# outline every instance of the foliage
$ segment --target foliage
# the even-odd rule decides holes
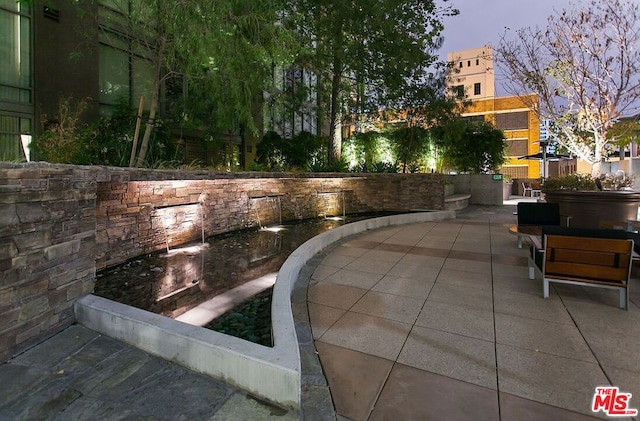
[[[367,173],[398,173],[399,169],[397,164],[388,162],[375,162],[371,164],[362,167],[361,172]]]
[[[309,170],[313,172],[333,172],[337,173],[344,172],[349,172],[349,164],[342,158],[338,160],[333,160],[329,162],[319,162],[309,167]]]
[[[576,7],[558,12],[548,18],[547,29],[527,28],[518,30],[514,40],[510,40],[504,35],[496,50],[498,63],[507,79],[505,87],[510,93],[518,95],[534,92],[537,96],[536,102],[529,104],[538,114],[541,120],[549,119],[552,123],[551,129],[559,143],[579,158],[592,164],[592,175],[599,175],[601,159],[607,155],[607,145],[616,140],[608,133],[612,126],[624,116],[636,115],[640,110],[640,6],[636,1],[622,0],[588,0],[580,10]]]
[[[59,99],[57,116],[51,117],[44,115],[40,119],[46,129],[42,135],[35,138],[31,145],[31,148],[37,158],[41,160],[53,163],[83,163],[82,154],[82,141],[86,131],[86,126],[81,123],[82,119],[82,115],[86,112],[88,104],[88,99],[84,99],[76,101],[69,97],[63,97]]]
[[[127,100],[119,100],[111,115],[101,117],[94,125],[81,125],[80,122],[87,107],[87,100],[74,101],[72,98],[62,97],[59,103],[57,116],[51,121],[46,115],[42,117],[46,130],[34,143],[34,149],[39,159],[50,162],[95,165],[128,166],[136,117],[136,111],[128,105]],[[179,153],[171,138],[170,128],[160,120],[156,124],[156,129],[150,139],[150,150],[144,165],[148,167],[159,168],[176,167],[179,163]]]
[[[344,140],[343,147],[342,156],[352,169],[365,169],[377,162],[396,162],[396,158],[392,149],[392,142],[387,134],[374,130],[361,133],[357,133]]]
[[[291,9],[285,12],[286,24],[294,27],[305,44],[306,53],[299,56],[298,63],[317,72],[320,94],[319,113],[327,116],[330,130],[330,158],[339,156],[340,148],[339,126],[345,115],[354,116],[376,113],[389,104],[391,99],[406,91],[408,85],[429,80],[428,69],[437,61],[437,49],[441,43],[440,34],[443,28],[443,16],[451,14],[457,14],[457,10],[447,7],[441,8],[434,2],[426,2],[419,0],[382,0],[347,2],[328,0],[299,0],[287,3]]]
[[[622,120],[613,125],[607,132],[607,138],[611,141],[611,145],[617,147],[623,147],[628,145],[635,140],[640,132],[640,115]]]
[[[584,174],[574,173],[559,177],[552,177],[547,179],[542,186],[542,191],[573,190],[585,190],[589,191],[600,190],[623,190],[630,189],[633,185],[635,177],[626,175],[623,170],[613,174],[603,174],[596,177],[589,174]]]
[[[627,190],[632,188],[635,181],[635,177],[626,175],[621,169],[614,174],[610,174],[608,173],[600,177],[601,184],[604,190]]]
[[[435,142],[443,156],[444,165],[459,172],[468,173],[488,173],[496,171],[505,161],[504,150],[506,146],[504,133],[487,122],[473,123],[466,119],[454,118],[430,129]]]
[[[279,20],[282,11],[280,3],[261,1],[247,2],[208,0],[181,1],[173,2],[160,0],[102,1],[101,6],[91,9],[100,11],[94,18],[103,30],[101,35],[102,41],[115,45],[127,43],[135,54],[146,59],[152,69],[149,108],[136,165],[140,166],[145,160],[159,108],[159,94],[161,86],[176,85],[181,94],[182,81],[186,79],[189,85],[189,96],[172,104],[182,126],[205,126],[208,132],[232,132],[259,133],[254,117],[260,114],[256,106],[261,100],[267,81],[271,76],[271,66],[283,62],[290,62],[297,45]],[[84,0],[96,4],[98,0]]]
[[[393,141],[393,148],[395,155],[401,163],[403,173],[407,172],[407,167],[414,167],[426,166],[428,158],[426,155],[431,149],[432,142],[430,132],[425,128],[418,126],[401,127],[400,126],[392,130],[390,134]]]
[[[319,136],[314,135],[306,131],[302,131],[290,139],[284,138],[275,132],[267,132],[257,147],[257,163],[271,170],[281,171],[285,170],[315,168],[323,168],[326,144],[326,140]]]
[[[544,191],[567,190],[597,190],[596,182],[594,177],[588,174],[574,173],[559,177],[551,177],[545,180],[541,188]]]

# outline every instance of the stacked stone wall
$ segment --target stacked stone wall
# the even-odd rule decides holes
[[[267,174],[239,173],[211,179],[187,179],[192,173],[184,173],[180,180],[160,179],[162,174],[131,173],[136,180],[124,183],[119,181],[98,184],[97,217],[97,270],[125,262],[134,257],[201,238],[203,221],[205,236],[262,225],[270,225],[282,221],[373,211],[405,211],[411,209],[443,210],[444,206],[442,176],[429,174],[377,174],[355,175],[333,174],[329,175]]]
[[[18,164],[0,163],[0,358],[5,359],[51,336],[74,322],[73,305],[77,299],[93,291],[96,270],[124,262],[134,257],[198,239],[202,236],[203,220],[205,236],[254,226],[271,224],[287,220],[373,211],[420,209],[444,210],[443,176],[436,174],[300,174],[278,173],[217,173],[55,165],[43,163]]]
[[[26,349],[70,325],[74,321],[73,304],[77,299],[91,292],[94,284],[96,268],[95,261],[96,244],[95,240],[97,171],[91,168],[73,167],[29,166],[14,168],[0,164],[0,357],[4,358],[20,350]]]

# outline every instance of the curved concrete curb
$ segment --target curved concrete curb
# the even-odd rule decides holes
[[[92,295],[88,295],[77,301],[74,307],[77,321],[88,328],[199,372],[204,373],[282,406],[299,410],[301,398],[301,374],[300,355],[292,311],[291,295],[300,270],[313,256],[332,243],[348,236],[369,230],[394,225],[441,220],[455,218],[455,211],[437,211],[396,215],[354,222],[323,233],[305,242],[288,257],[279,271],[273,292],[272,307],[272,323],[274,347],[270,348],[203,328],[186,324],[169,318]]]

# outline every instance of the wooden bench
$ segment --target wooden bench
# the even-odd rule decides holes
[[[628,309],[628,303],[629,299],[628,288],[633,252],[633,240],[627,239],[598,238],[554,235],[545,235],[543,239],[544,249],[538,238],[532,236],[533,245],[537,252],[543,253],[542,268],[538,268],[542,274],[544,299],[549,296],[549,282],[596,287],[619,290],[619,304],[620,308]],[[529,278],[534,278],[530,263]]]

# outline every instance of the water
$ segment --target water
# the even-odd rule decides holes
[[[271,327],[271,308],[272,288],[269,288],[242,303],[203,327],[266,346],[273,347],[273,341]]]
[[[175,248],[167,253],[156,253],[132,260],[122,265],[98,272],[94,294],[125,304],[169,317],[174,318],[224,292],[265,275],[277,272],[290,253],[307,240],[320,233],[344,224],[344,220],[328,218],[293,222],[274,230],[246,230],[227,233],[208,238],[205,244],[194,243]],[[348,216],[347,222],[378,216],[383,214]]]

